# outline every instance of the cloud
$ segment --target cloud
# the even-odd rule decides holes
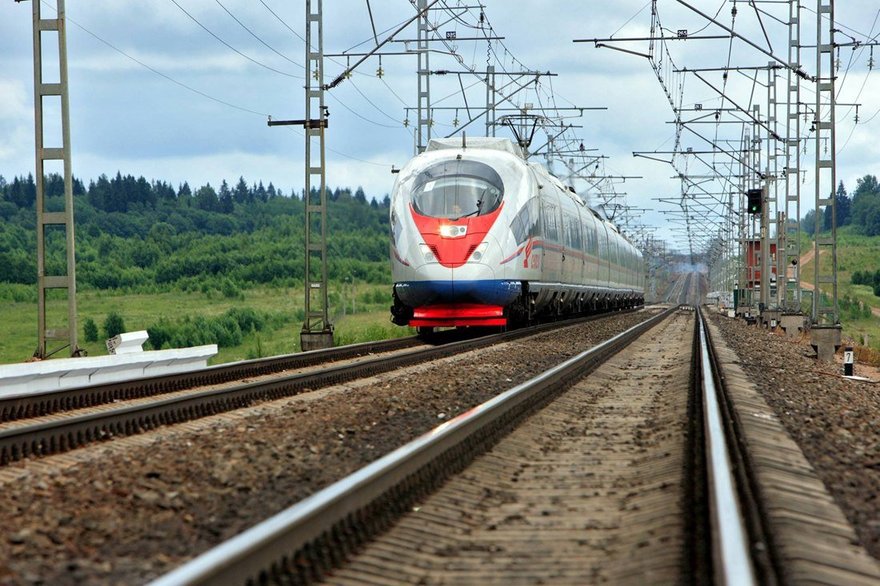
[[[0,78],[0,173],[3,169],[10,174],[17,174],[24,171],[23,166],[28,164],[33,165],[33,115],[32,100],[28,96],[24,83],[19,81]]]
[[[164,78],[127,59],[72,23],[68,27],[74,173],[87,179],[115,171],[192,184],[238,179],[272,181],[277,187],[301,189],[304,180],[302,131],[266,127],[266,114],[276,119],[301,119],[305,114],[303,81],[275,73],[236,54],[191,20],[170,0],[93,1],[68,3],[68,18],[175,81]],[[664,208],[655,198],[676,199],[681,188],[669,165],[631,156],[633,151],[669,150],[673,142],[672,110],[645,58],[571,41],[578,38],[642,36],[650,32],[650,3],[646,1],[521,0],[512,11],[510,1],[486,0],[486,13],[500,41],[493,41],[491,55],[499,58],[498,68],[556,72],[512,99],[513,105],[607,107],[608,111],[589,111],[575,120],[577,139],[611,157],[603,162],[609,174],[645,177],[615,185],[635,207]],[[331,124],[327,133],[328,185],[354,188],[362,184],[369,195],[383,196],[393,183],[390,165],[402,165],[412,154],[417,97],[416,56],[409,54],[382,58],[383,79],[375,78],[379,60],[371,59],[327,96]],[[30,13],[25,4],[0,1],[0,167],[7,176],[33,170],[32,69]],[[265,65],[296,75],[303,71],[272,50],[302,64],[305,44],[286,27],[304,33],[303,3],[265,0],[283,22],[254,0],[221,0],[222,4],[259,37],[259,42],[215,2],[176,1],[226,43]],[[838,145],[850,141],[838,156],[839,175],[851,190],[857,177],[880,172],[879,114],[871,123],[866,120],[880,108],[878,74],[866,72],[867,52],[842,50],[841,103],[861,102],[861,123],[853,129],[852,114],[839,108]],[[372,47],[373,32],[366,4],[355,0],[325,1],[325,53],[360,52]],[[466,106],[459,89],[478,82],[481,75],[448,75],[431,77],[435,137],[450,133],[453,119],[479,114],[486,104],[486,90],[479,82],[466,93]],[[691,40],[668,43],[676,66],[717,67],[726,64],[729,46],[734,65],[764,66],[770,57],[741,42]],[[706,72],[703,77],[729,94],[725,107],[765,101],[764,71],[755,82],[748,72],[733,74],[725,81],[719,72]],[[722,30],[677,3],[659,3],[665,34],[716,35]],[[692,76],[673,73],[670,58],[663,56],[663,76],[674,97],[683,83],[686,106],[701,103],[706,111],[723,104],[715,91]],[[845,34],[868,33],[877,10],[874,0],[851,0],[836,7],[836,18]],[[370,3],[379,39],[416,13],[407,0]],[[738,7],[735,29],[767,48],[755,10],[744,3]],[[483,72],[487,63],[488,42],[455,42],[465,66]],[[739,140],[741,127],[732,124],[719,127],[694,125],[695,129],[727,146]],[[783,58],[788,36],[779,22],[764,18],[774,52]],[[442,32],[455,30],[460,37],[483,35],[438,12],[431,14]],[[441,53],[431,52],[430,68],[465,71],[460,63]],[[356,58],[336,57],[325,62],[325,81],[330,81]],[[670,234],[668,218],[652,211],[643,218]],[[710,8],[724,24],[731,24],[730,2]],[[706,143],[686,132],[681,145],[705,149]],[[805,8],[803,38],[810,38],[813,14]],[[482,118],[467,128],[469,136],[485,132]],[[647,50],[647,42],[617,45],[640,52]],[[783,16],[788,6],[766,5],[765,9]],[[390,43],[385,50],[403,52],[404,43]],[[811,87],[804,86],[803,101],[812,101]],[[404,36],[414,38],[412,27]]]

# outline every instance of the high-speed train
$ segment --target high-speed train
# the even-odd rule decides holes
[[[506,138],[460,138],[431,140],[426,151],[411,160],[400,170],[391,195],[390,219],[392,232],[391,253],[393,284],[392,322],[429,332],[438,327],[515,326],[538,319],[641,305],[644,298],[644,276],[642,256],[619,232],[615,226],[598,215],[577,194],[539,164],[526,161],[519,146]]]

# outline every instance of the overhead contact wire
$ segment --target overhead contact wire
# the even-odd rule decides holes
[[[297,79],[304,79],[303,77],[282,71],[259,61],[251,57],[234,47],[203,24],[184,8],[179,4],[177,0],[169,0],[188,17],[200,27],[222,44],[237,54],[260,67],[281,75]]]

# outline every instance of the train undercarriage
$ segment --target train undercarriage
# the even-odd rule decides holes
[[[393,296],[394,304],[391,308],[392,323],[416,327],[420,334],[428,334],[439,328],[487,327],[504,329],[521,327],[537,323],[584,315],[589,315],[637,307],[645,304],[642,292],[584,287],[549,287],[541,285],[530,287],[529,282],[523,282],[520,294],[512,301],[504,305],[481,303],[477,300],[469,299],[433,303],[415,307],[408,306],[401,301],[395,289]]]

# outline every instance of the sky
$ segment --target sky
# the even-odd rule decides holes
[[[305,2],[272,0],[66,0],[73,174],[87,181],[118,172],[195,186],[239,180],[271,182],[286,193],[303,189],[304,173],[302,131],[289,127],[268,127],[266,120],[303,118]],[[556,146],[585,144],[585,156],[601,155],[595,174],[616,177],[599,184],[603,193],[615,192],[644,226],[679,249],[683,239],[675,204],[682,192],[679,170],[701,175],[709,169],[680,156],[677,167],[633,154],[669,150],[675,143],[672,108],[646,57],[572,41],[597,37],[642,37],[650,32],[650,1],[555,0],[483,1],[483,24],[474,3],[443,0],[452,11],[431,11],[439,36],[455,32],[457,41],[431,43],[430,69],[463,73],[431,76],[434,136],[447,136],[467,115],[481,112],[487,95],[479,74],[491,63],[499,70],[552,72],[510,99],[510,107],[556,108],[570,126]],[[417,57],[406,54],[368,59],[328,94],[327,181],[330,187],[361,187],[379,200],[393,187],[393,171],[413,156],[413,108],[417,103]],[[9,178],[34,172],[33,69],[31,2],[0,2],[0,175]],[[662,73],[674,102],[690,108],[699,103],[706,109],[766,102],[766,72],[734,72],[725,83],[719,71],[700,74],[729,97],[723,101],[715,89],[691,75],[672,72],[675,67],[766,66],[770,58],[742,40],[693,39],[668,43],[670,54],[662,59]],[[864,173],[880,174],[880,75],[869,67],[870,49],[841,47],[837,90],[840,104],[860,103],[858,125],[853,106],[837,107],[838,175],[850,192]],[[324,3],[324,51],[336,55],[368,51],[416,13],[409,0],[332,0]],[[759,47],[785,60],[787,5],[763,3],[761,16],[745,2],[689,0],[688,4],[729,26]],[[880,33],[876,0],[837,2],[838,42],[863,41]],[[717,35],[724,32],[678,0],[657,1],[664,34]],[[414,47],[415,28],[412,24],[382,49],[400,54]],[[720,143],[740,136],[742,124],[707,125],[704,130]],[[325,82],[329,82],[357,59],[333,56],[325,62]],[[803,2],[804,42],[815,37],[814,2]],[[586,180],[574,183],[595,205],[603,198]],[[811,174],[804,174],[802,213],[811,207]],[[706,143],[684,131],[681,148],[706,149]],[[649,51],[646,42],[617,42],[616,47],[639,53]],[[806,48],[801,58],[807,73],[815,71],[815,56]],[[465,130],[470,136],[485,134],[485,122],[480,118]],[[43,1],[44,18],[54,15],[56,0]],[[57,123],[48,123],[47,140],[61,134]],[[600,108],[573,118],[571,108]],[[552,171],[565,177],[567,168],[555,160]],[[813,100],[813,85],[804,88],[803,101]],[[728,162],[717,155],[710,163],[721,169]],[[785,82],[780,82],[778,100],[785,101]],[[50,61],[45,67],[48,77],[58,64]],[[47,121],[57,119],[57,109],[47,111]],[[510,136],[509,130],[498,128],[498,136]],[[535,144],[547,140],[540,131]]]

